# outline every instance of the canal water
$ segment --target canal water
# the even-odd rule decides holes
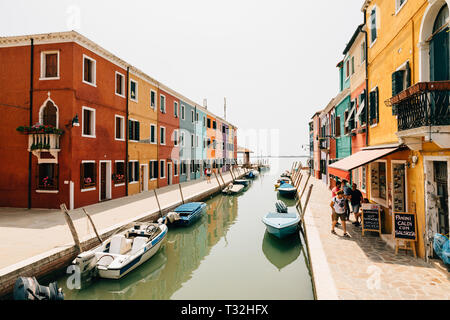
[[[218,195],[207,200],[207,214],[199,221],[188,228],[170,228],[165,244],[155,256],[120,280],[99,279],[87,287],[80,290],[67,288],[68,275],[64,275],[56,279],[63,290],[66,299],[153,299],[184,299],[188,300],[205,299],[248,299],[267,300],[314,299],[312,281],[308,266],[308,253],[302,236],[298,235],[282,240],[274,238],[267,233],[261,219],[269,211],[275,212],[275,202],[278,197],[273,185],[281,172],[291,168],[293,162],[303,159],[285,158],[271,158],[271,171],[263,172],[240,196],[228,196]],[[295,210],[295,201],[283,199],[291,211]]]

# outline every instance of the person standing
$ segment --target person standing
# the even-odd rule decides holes
[[[336,235],[335,228],[336,224],[340,218],[343,226],[344,236],[345,237],[349,237],[351,236],[347,233],[346,226],[346,200],[344,197],[344,193],[341,189],[339,192],[338,190],[337,196],[333,198],[331,203],[330,204],[332,211],[333,220],[331,233]]]
[[[360,226],[360,224],[359,219],[361,215],[360,212],[361,205],[363,197],[362,193],[357,189],[357,185],[353,182],[351,192],[350,190],[351,196],[350,202],[351,204],[353,213],[355,218],[355,222],[352,223],[356,226]]]
[[[343,178],[342,185],[342,189],[344,193],[344,198],[346,202],[346,212],[347,220],[349,220],[350,214],[350,210],[349,201],[351,198],[351,189],[348,184],[348,181],[344,179]]]
[[[208,183],[211,183],[211,169],[209,166],[206,170],[206,174]]]
[[[332,190],[332,198],[336,197],[338,192],[341,190],[341,183],[340,181],[336,181],[336,185]],[[341,224],[338,222],[335,224],[339,226]],[[333,215],[332,217],[332,224],[333,222]]]

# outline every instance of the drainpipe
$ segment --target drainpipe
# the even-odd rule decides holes
[[[30,91],[29,95],[30,103],[29,124],[30,128],[33,124],[32,121],[33,107],[33,92],[34,88],[33,86],[34,56],[34,40],[35,39],[31,38],[30,63]],[[32,205],[31,195],[32,191],[32,152],[29,152],[28,155],[28,209],[31,209]]]
[[[126,148],[125,163],[124,167],[125,177],[125,182],[126,196],[128,196],[128,186],[129,176],[128,167],[129,169],[128,162],[128,153],[129,133],[129,70],[129,66],[127,67],[126,86],[126,110],[125,131],[125,139],[126,145],[125,150]]]
[[[368,34],[366,30],[361,30],[365,35],[365,66],[366,80],[365,78],[366,84],[366,93],[365,97],[366,113],[366,147],[368,146],[369,130],[369,104],[368,97],[369,93],[368,80]],[[367,10],[365,8],[364,13],[364,27],[366,27],[367,21],[366,16],[366,12]]]

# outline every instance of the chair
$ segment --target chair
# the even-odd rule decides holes
[[[126,240],[124,235],[114,235],[111,239],[109,253],[114,254],[121,254],[122,250],[122,249],[125,245],[125,240]]]
[[[131,254],[132,255],[136,253],[141,249],[147,244],[148,240],[146,237],[136,237],[133,242],[133,243],[130,255]]]

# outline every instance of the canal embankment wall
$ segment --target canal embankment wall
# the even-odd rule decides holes
[[[21,217],[19,213],[15,216],[17,222],[13,228],[1,228],[8,234],[4,235],[6,243],[1,244],[7,249],[3,255],[14,255],[16,242],[21,242],[21,256],[28,256],[18,262],[10,264],[0,269],[0,297],[5,297],[11,293],[15,282],[19,276],[41,278],[70,264],[78,253],[74,242],[69,240],[70,234],[68,226],[63,223],[62,213],[53,210],[46,219],[52,222],[41,228],[28,229],[33,234],[26,238],[26,233],[20,233],[18,228],[23,224],[22,232],[26,232],[28,216]],[[209,183],[205,180],[192,181],[157,189],[157,198],[153,190],[139,195],[112,200],[107,202],[84,207],[90,214],[102,239],[106,239],[123,227],[134,222],[156,221],[160,217],[171,211],[184,202],[202,201],[221,192],[225,185],[233,181],[233,177],[229,172],[216,177],[213,175]],[[79,234],[80,242],[83,250],[88,250],[100,244],[94,232],[86,232],[87,219],[78,209],[70,212],[76,229]],[[27,246],[33,248],[33,243],[43,242],[47,242],[47,246],[54,248],[47,250],[43,250],[38,254],[27,254]],[[234,177],[239,178],[244,177],[244,173],[241,169],[237,175],[236,171]],[[29,211],[23,210],[23,215],[30,215]],[[36,251],[28,250],[31,253]]]

